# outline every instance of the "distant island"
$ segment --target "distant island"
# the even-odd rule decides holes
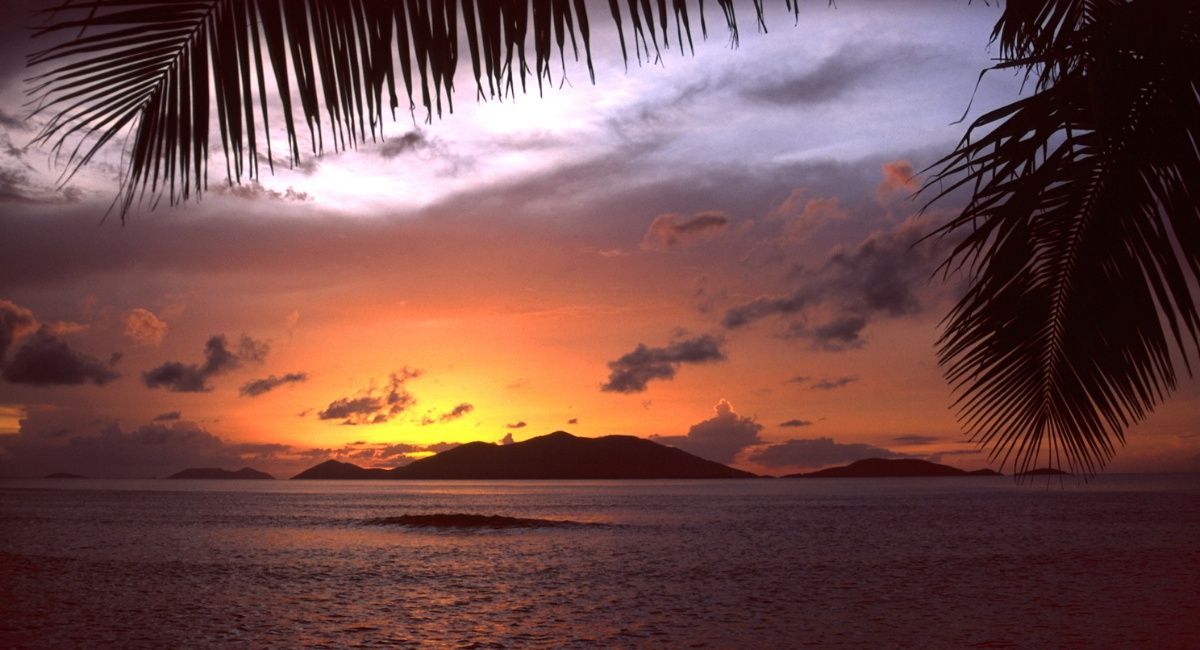
[[[393,470],[378,468],[365,468],[349,463],[341,462],[334,460],[327,460],[292,477],[294,479],[337,480],[380,479],[395,478],[392,474]]]
[[[227,470],[219,468],[188,468],[166,478],[170,479],[240,479],[273,480],[273,475],[247,467],[236,471]]]
[[[1060,469],[1046,467],[1048,468],[1040,468],[1018,473],[1015,476],[1071,476],[1071,473]]]
[[[293,479],[412,479],[435,480],[532,480],[555,479],[681,479],[756,478],[753,474],[695,456],[679,449],[634,436],[614,435],[597,438],[578,437],[563,430],[508,445],[480,442],[468,443],[395,469],[369,469],[331,460],[299,473]]]
[[[89,478],[83,475],[63,472],[54,472],[43,477],[47,479],[82,479]]]
[[[917,459],[893,459],[871,458],[856,461],[846,466],[829,468],[809,473],[801,473],[786,475],[782,478],[871,478],[894,477],[950,477],[973,476],[1003,476],[998,472],[988,469],[970,471]]]

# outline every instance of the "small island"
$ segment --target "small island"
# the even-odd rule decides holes
[[[218,468],[188,468],[168,477],[168,479],[218,479],[222,480],[241,479],[264,480],[274,480],[273,475],[247,467],[235,471]]]
[[[885,478],[908,477],[952,477],[975,476],[1003,476],[999,472],[989,469],[970,471],[922,460],[906,458],[898,459],[869,458],[853,462],[849,465],[829,468],[809,473],[801,473],[786,475],[782,478]]]
[[[329,460],[296,475],[294,479],[407,479],[430,480],[547,480],[598,479],[680,479],[757,478],[754,474],[695,456],[679,449],[634,436],[613,435],[596,438],[578,437],[563,430],[507,445],[482,442],[471,442],[394,469],[362,468],[352,464]]]
[[[1045,467],[1047,468],[1039,468],[1018,473],[1015,475],[1021,477],[1028,476],[1072,476],[1072,473],[1056,468]]]

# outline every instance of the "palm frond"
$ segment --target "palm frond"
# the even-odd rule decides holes
[[[1008,4],[995,33],[1002,48],[1001,68],[1021,68],[1037,79],[1034,93],[976,119],[955,151],[940,161],[924,192],[938,188],[934,200],[964,185],[974,193],[965,210],[941,232],[966,231],[944,269],[967,268],[973,278],[969,290],[947,318],[939,352],[949,380],[959,394],[957,405],[961,422],[994,457],[1023,471],[1044,460],[1089,475],[1107,463],[1130,425],[1140,421],[1177,385],[1172,353],[1181,354],[1186,366],[1200,344],[1200,322],[1194,293],[1200,269],[1200,69],[1190,62],[1200,60],[1200,8],[1195,3],[1046,0]]]
[[[384,115],[395,117],[401,80],[409,112],[420,102],[428,119],[452,109],[460,40],[467,44],[478,99],[502,98],[526,91],[527,76],[534,75],[539,89],[552,82],[556,61],[565,77],[567,56],[577,61],[581,54],[594,81],[590,24],[584,0],[56,0],[34,35],[61,41],[30,56],[29,64],[45,70],[30,80],[32,112],[49,116],[35,142],[46,145],[63,164],[66,181],[115,139],[128,134],[121,190],[115,202],[123,218],[133,205],[166,197],[171,204],[199,195],[207,187],[210,120],[217,121],[229,184],[256,178],[260,158],[274,165],[270,135],[271,99],[277,96],[291,164],[298,164],[306,147],[312,155],[345,149],[381,136]],[[699,14],[702,33],[708,34],[701,0],[691,7],[683,0],[645,0],[609,0],[623,55],[628,63],[627,32],[637,61],[657,59],[670,44],[670,20],[674,20],[676,47],[692,46],[692,15]],[[733,43],[737,43],[738,29],[733,0],[717,0]],[[762,0],[750,0],[764,30]],[[798,15],[799,0],[784,0],[789,10]],[[307,130],[305,148],[297,132],[301,121]],[[526,45],[532,44],[533,69],[527,64]]]

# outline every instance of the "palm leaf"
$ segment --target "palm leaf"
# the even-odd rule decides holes
[[[48,146],[64,167],[64,183],[116,138],[128,135],[121,189],[114,203],[123,218],[133,205],[166,197],[171,205],[202,193],[207,188],[211,120],[216,119],[229,184],[258,177],[260,157],[273,166],[269,98],[277,95],[287,139],[287,160],[300,164],[302,148],[313,154],[350,148],[381,136],[384,114],[395,118],[401,80],[409,112],[420,102],[428,119],[452,109],[461,36],[467,45],[478,98],[502,98],[526,90],[527,75],[535,76],[539,90],[552,80],[556,60],[565,75],[567,57],[577,60],[581,53],[593,78],[589,22],[585,0],[57,0],[34,35],[61,41],[30,56],[29,64],[45,70],[30,80],[31,105],[48,119],[34,142]],[[691,12],[699,13],[704,34],[703,1],[672,0],[670,15],[665,0],[624,0],[609,0],[623,55],[627,57],[627,26],[637,61],[657,58],[670,44],[668,25],[673,16],[677,46],[692,42]],[[733,43],[738,35],[733,0],[717,0]],[[760,24],[764,27],[761,0],[751,0]],[[533,69],[527,65],[526,43],[533,44]],[[790,11],[799,12],[798,0],[784,0]],[[301,146],[300,128],[306,129],[307,148]]]
[[[1126,428],[1142,420],[1176,385],[1173,352],[1188,362],[1200,343],[1200,326],[1194,289],[1200,276],[1200,68],[1186,62],[1200,60],[1200,10],[1195,3],[1047,0],[1008,4],[994,35],[1001,43],[1001,68],[1021,68],[1037,81],[1032,95],[985,114],[973,123],[957,149],[938,163],[925,192],[938,188],[935,200],[964,185],[974,193],[967,206],[942,232],[966,231],[944,269],[969,268],[972,286],[946,320],[939,351],[948,378],[959,394],[957,405],[961,422],[994,457],[1023,471],[1044,461],[1090,475],[1104,465],[1123,441]]]

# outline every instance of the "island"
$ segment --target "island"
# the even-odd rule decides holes
[[[246,467],[236,471],[227,470],[219,468],[188,468],[168,477],[168,479],[220,479],[224,480],[235,479],[274,480],[273,475]]]
[[[373,479],[468,480],[635,479],[697,479],[756,478],[755,474],[732,468],[646,439],[625,435],[613,435],[596,438],[579,437],[564,431],[555,432],[508,445],[481,442],[468,443],[394,469],[366,468],[330,460],[298,474],[294,479]]]
[[[1039,468],[1017,473],[1016,476],[1024,477],[1025,476],[1072,476],[1072,473],[1056,468],[1045,467],[1047,468]]]
[[[54,472],[43,477],[47,479],[84,479],[89,477],[78,474],[63,472]]]
[[[809,473],[786,474],[783,478],[858,478],[933,477],[994,476],[1003,476],[998,472],[988,469],[968,471],[950,466],[917,459],[906,458],[896,459],[870,458],[857,461],[845,466],[829,468]]]
[[[292,477],[294,479],[341,480],[380,479],[393,478],[389,469],[377,468],[365,468],[349,463],[341,462],[334,460],[327,460]]]

